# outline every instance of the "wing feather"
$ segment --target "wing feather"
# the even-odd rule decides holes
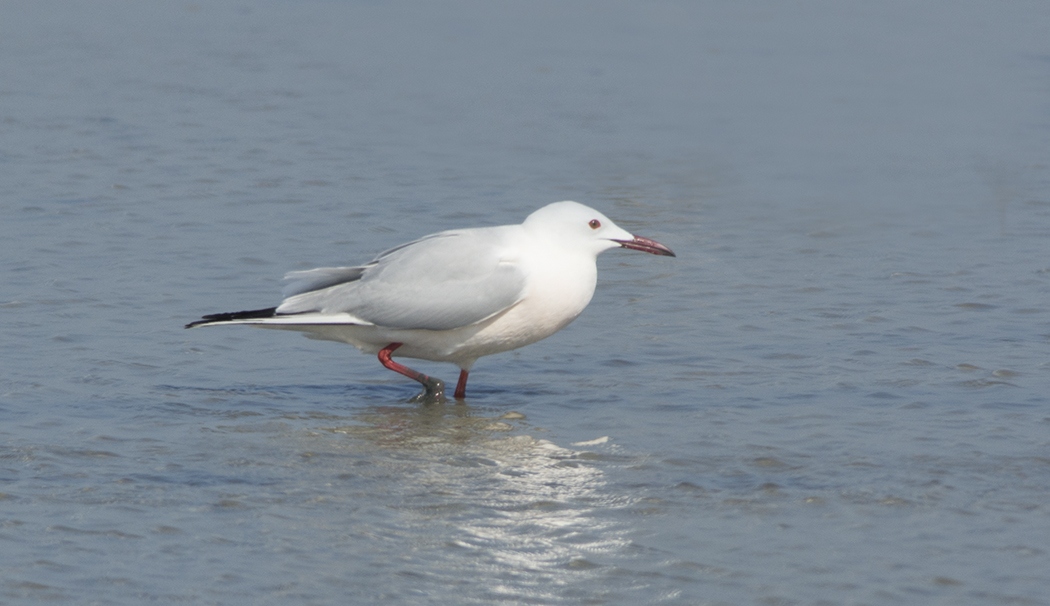
[[[318,313],[350,315],[377,326],[400,329],[448,330],[471,325],[496,315],[520,301],[524,295],[526,276],[506,245],[509,234],[507,226],[444,232],[423,238],[384,252],[368,265],[348,268],[323,268],[289,274],[291,282],[285,292],[294,293],[277,308],[276,314]]]

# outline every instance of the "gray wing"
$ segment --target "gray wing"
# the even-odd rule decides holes
[[[324,289],[333,286],[344,283],[352,282],[361,278],[363,274],[370,266],[357,266],[353,267],[318,268],[304,271],[291,272],[285,275],[286,284],[281,292],[285,298],[301,294]]]
[[[347,313],[363,321],[379,326],[402,329],[450,330],[482,321],[509,308],[522,299],[525,287],[525,277],[515,259],[507,254],[504,227],[444,232],[423,238],[384,252],[368,265],[350,268],[325,268],[290,274],[292,282],[286,290],[299,293],[285,300],[277,310],[278,314],[317,312],[324,313]]]
[[[287,298],[301,294],[325,289],[329,287],[358,280],[362,277],[365,271],[377,265],[384,258],[402,249],[431,238],[447,236],[445,232],[429,235],[382,252],[372,261],[366,265],[346,267],[317,268],[309,270],[290,272],[284,276],[285,285],[282,290],[283,297]]]

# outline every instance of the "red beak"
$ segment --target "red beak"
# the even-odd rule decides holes
[[[638,236],[633,236],[633,240],[612,240],[619,243],[621,247],[629,249],[642,251],[648,253],[658,255],[674,257],[676,256],[669,248],[653,240]]]

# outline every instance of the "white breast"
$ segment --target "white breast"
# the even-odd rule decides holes
[[[597,273],[594,259],[586,255],[575,256],[537,255],[528,260],[530,277],[526,295],[521,302],[488,322],[475,334],[463,343],[457,354],[473,358],[518,348],[546,338],[565,327],[584,310],[592,298],[596,285]]]

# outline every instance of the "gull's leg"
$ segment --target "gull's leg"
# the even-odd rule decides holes
[[[468,375],[468,371],[464,369],[461,371],[457,385],[454,394],[454,398],[459,399],[465,399],[465,391]]]
[[[441,402],[445,400],[444,389],[444,382],[438,378],[434,378],[392,361],[390,355],[403,343],[392,343],[378,353],[378,358],[385,367],[408,377],[421,383],[425,389],[412,400],[428,402],[433,401]]]

